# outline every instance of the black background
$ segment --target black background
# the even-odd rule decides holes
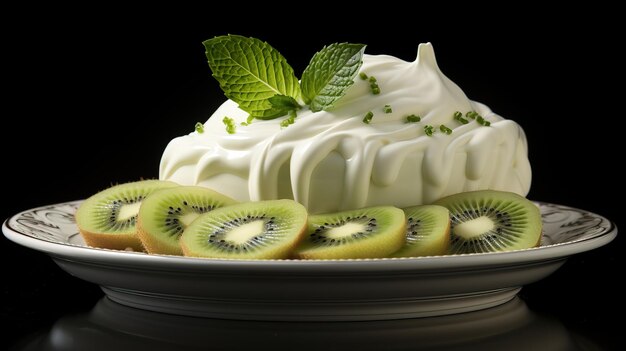
[[[293,10],[291,15],[273,15],[262,19],[234,14],[191,11],[176,13],[163,7],[159,14],[122,9],[59,15],[36,18],[21,12],[19,24],[4,36],[5,55],[2,127],[2,154],[4,186],[1,218],[32,207],[84,198],[114,183],[157,177],[160,155],[170,139],[190,132],[197,121],[204,121],[224,99],[206,64],[202,40],[227,33],[240,34],[266,40],[282,53],[300,76],[310,57],[325,44],[343,41],[367,43],[366,54],[389,54],[413,61],[419,42],[433,42],[440,67],[471,99],[483,102],[499,114],[520,123],[528,136],[533,176],[531,199],[568,205],[604,215],[620,225],[619,204],[624,188],[616,167],[623,159],[618,123],[624,113],[614,85],[619,79],[612,49],[615,45],[611,19],[600,25],[588,23],[599,15],[590,11],[574,16],[536,12],[513,21],[514,9],[498,16],[480,16],[472,12],[455,19],[441,13],[409,14],[370,12],[339,20],[327,12],[302,12]],[[531,309],[559,318],[566,327],[607,348],[620,344],[618,325],[609,321],[624,307],[618,285],[624,242],[619,236],[611,245],[573,257],[558,272],[538,283],[525,287],[521,295]],[[47,327],[65,313],[88,310],[102,294],[97,286],[77,280],[62,271],[45,255],[0,239],[3,260],[2,305],[3,342],[9,345]],[[222,24],[212,21],[218,15]]]

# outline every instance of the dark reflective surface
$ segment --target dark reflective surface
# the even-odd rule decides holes
[[[216,350],[287,349],[308,350],[347,350],[357,348],[361,350],[587,350],[600,349],[592,342],[568,331],[558,320],[531,312],[523,301],[517,298],[501,306],[481,311],[449,316],[395,321],[314,323],[260,322],[206,319],[171,315],[140,310],[120,305],[103,297],[90,312],[67,315],[56,321],[49,331],[29,340],[15,349],[20,350],[189,350],[207,349]]]

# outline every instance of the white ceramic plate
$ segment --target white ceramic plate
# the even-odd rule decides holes
[[[560,267],[570,255],[590,250],[609,243],[617,234],[617,227],[604,217],[585,211],[559,205],[539,203],[544,221],[544,235],[540,247],[510,252],[392,259],[332,260],[299,261],[295,260],[231,260],[201,259],[99,249],[87,247],[78,233],[73,216],[80,201],[42,207],[22,212],[5,221],[2,228],[6,237],[19,244],[48,253],[59,266],[74,276],[98,284],[111,299],[122,304],[143,309],[185,315],[232,319],[301,321],[377,320],[410,318],[451,314],[488,308],[511,300],[523,285],[542,279]]]

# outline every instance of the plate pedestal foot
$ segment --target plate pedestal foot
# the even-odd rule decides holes
[[[141,309],[172,314],[224,319],[279,321],[357,321],[405,319],[447,315],[480,310],[500,305],[513,299],[519,291],[518,287],[458,295],[396,300],[385,300],[341,301],[337,300],[321,301],[299,301],[295,302],[275,301],[210,299],[187,296],[161,295],[110,287],[102,287],[104,291],[110,299],[124,305]]]

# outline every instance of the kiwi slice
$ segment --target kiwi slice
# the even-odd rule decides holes
[[[214,209],[234,204],[236,201],[220,193],[204,187],[194,186],[182,186],[159,190],[151,194],[143,201],[139,210],[137,221],[137,232],[140,240],[148,253],[182,255],[182,251],[178,242],[179,238],[187,226],[201,214],[208,212]]]
[[[450,241],[450,219],[448,209],[442,206],[434,205],[423,205],[403,209],[407,219],[407,228],[405,234],[406,242],[403,247],[392,255],[394,257],[414,257],[421,256],[442,255],[448,252]]]
[[[266,201],[243,203],[216,209],[200,216],[185,229],[180,239],[180,245],[185,256],[213,258],[257,259],[277,259],[288,258],[293,249],[301,239],[306,229],[307,219],[307,211],[302,205],[292,200],[270,200]]]
[[[309,221],[307,235],[294,254],[299,258],[306,259],[341,259],[364,258],[375,258],[386,257],[401,248],[405,242],[406,221],[404,212],[399,208],[388,206],[380,206],[329,214],[310,216]]]
[[[178,184],[169,181],[145,180],[113,186],[90,197],[81,204],[75,215],[76,222],[80,232],[87,245],[95,247],[123,250],[130,248],[135,251],[144,251],[136,232],[137,213],[143,200],[150,194],[156,190],[178,186]]]
[[[469,253],[479,253],[523,249],[537,246],[541,241],[542,222],[539,210],[532,202],[517,194],[508,192],[489,190],[483,190],[456,194],[440,199],[434,203],[446,207],[450,211],[451,225],[451,238],[450,253],[456,254]]]

